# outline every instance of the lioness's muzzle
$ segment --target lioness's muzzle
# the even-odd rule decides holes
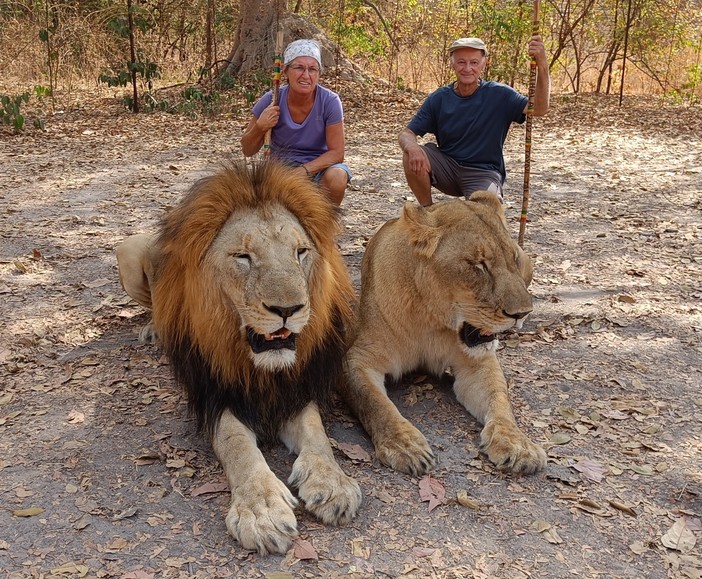
[[[474,347],[484,343],[489,343],[496,339],[495,334],[483,335],[481,334],[479,329],[465,322],[464,323],[459,333],[462,341],[469,347]]]

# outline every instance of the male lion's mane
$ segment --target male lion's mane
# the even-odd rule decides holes
[[[310,181],[273,162],[265,162],[248,167],[242,163],[230,163],[219,172],[196,182],[179,205],[164,216],[156,244],[158,257],[152,287],[154,324],[177,380],[184,386],[199,427],[211,435],[223,411],[227,408],[263,440],[272,440],[285,420],[294,416],[313,400],[323,406],[332,390],[342,378],[342,361],[345,350],[345,332],[350,320],[354,296],[342,258],[336,247],[335,237],[339,230],[338,211]],[[203,272],[201,265],[212,243],[229,217],[247,209],[257,209],[272,218],[278,206],[283,206],[295,216],[312,241],[317,255],[309,281],[310,319],[297,338],[297,354],[294,366],[278,372],[261,369],[253,364],[237,310]]]

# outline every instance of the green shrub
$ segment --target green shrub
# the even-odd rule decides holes
[[[0,119],[4,125],[11,125],[14,129],[16,133],[23,129],[25,122],[25,117],[21,111],[21,107],[29,101],[30,95],[29,91],[21,94],[12,96],[8,95],[0,95],[0,103],[3,107],[0,111]]]

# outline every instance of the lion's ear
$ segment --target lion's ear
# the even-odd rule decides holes
[[[486,191],[475,191],[469,196],[469,201],[479,203],[486,206],[492,210],[500,213],[504,213],[503,205],[498,196],[494,192]]]
[[[504,212],[504,207],[498,196],[494,192],[486,191],[476,191],[471,194],[468,202],[475,202],[487,208],[490,212],[494,212],[507,228],[507,224]]]
[[[434,225],[434,220],[430,212],[426,209],[412,202],[407,202],[404,206],[400,217],[400,221],[406,229],[409,240],[417,254],[428,258],[432,256],[438,245],[440,238],[440,230]]]

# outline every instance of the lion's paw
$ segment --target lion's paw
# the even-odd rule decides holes
[[[382,438],[374,440],[376,455],[381,462],[395,470],[415,476],[423,475],[431,469],[436,463],[436,458],[424,435],[406,420]]]
[[[306,509],[326,524],[338,525],[348,523],[356,516],[362,500],[362,494],[358,483],[352,478],[346,475],[337,464],[317,455],[307,456],[301,455],[295,462],[288,483],[298,489],[298,497],[304,501]]]
[[[512,423],[506,422],[490,421],[485,426],[481,434],[481,447],[491,461],[500,469],[525,474],[531,474],[543,469],[546,465],[547,457],[544,449],[530,440]]]
[[[273,553],[283,554],[289,549],[297,535],[297,521],[293,510],[298,502],[286,486],[272,474],[265,480],[258,480],[232,494],[232,501],[225,522],[229,532],[246,550],[256,550],[262,555]]]
[[[156,344],[158,341],[158,337],[153,321],[151,321],[143,327],[140,332],[138,339],[139,343],[146,344]]]

